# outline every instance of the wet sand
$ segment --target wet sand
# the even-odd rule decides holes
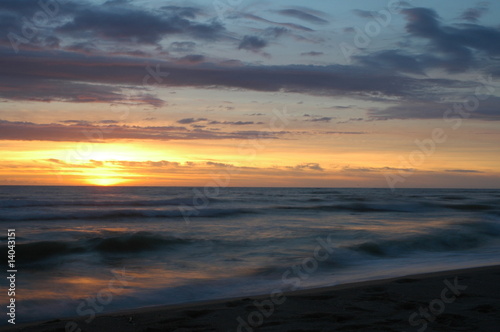
[[[89,316],[1,327],[0,331],[67,332],[117,332],[140,331],[146,332],[175,331],[179,332],[198,331],[236,331],[240,332],[263,331],[409,331],[467,331],[500,332],[500,266],[494,266],[408,276],[397,278],[341,285],[337,286],[261,295],[248,298],[238,298],[171,306],[144,308],[135,310],[103,314],[88,322]]]

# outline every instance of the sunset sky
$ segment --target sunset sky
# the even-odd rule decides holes
[[[103,185],[202,186],[215,183],[221,186],[390,187],[461,187],[500,188],[500,3],[496,1],[357,1],[251,0],[135,1],[1,0],[0,5],[0,185]]]

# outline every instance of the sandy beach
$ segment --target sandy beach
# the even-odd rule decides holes
[[[476,268],[407,276],[403,277],[289,292],[284,294],[279,292],[248,298],[229,299],[172,306],[154,307],[99,315],[92,319],[88,316],[2,327],[0,331],[52,332],[67,331],[92,331],[99,332],[118,331],[122,332],[135,331],[151,332],[158,331],[236,331],[241,332],[260,331],[466,331],[497,332],[500,325],[500,287],[498,283],[500,276],[500,266]]]

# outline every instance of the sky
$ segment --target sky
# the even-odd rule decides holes
[[[371,1],[237,0],[149,1],[143,0],[75,1],[67,0],[1,0],[0,11],[0,185],[69,185],[194,186],[377,187],[394,189],[407,187],[500,188],[500,2],[491,1],[419,1],[375,0]]]

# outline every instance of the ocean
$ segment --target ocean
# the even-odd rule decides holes
[[[144,307],[261,294],[332,285],[418,273],[500,264],[500,190],[436,189],[399,189],[394,192],[387,189],[264,188],[110,187],[2,186],[0,190],[0,221],[4,233],[1,241],[5,267],[8,259],[7,230],[15,228],[15,275],[16,323],[85,315],[90,322],[95,314]],[[7,279],[2,277],[2,290],[10,287]],[[2,307],[10,300],[2,296]]]

